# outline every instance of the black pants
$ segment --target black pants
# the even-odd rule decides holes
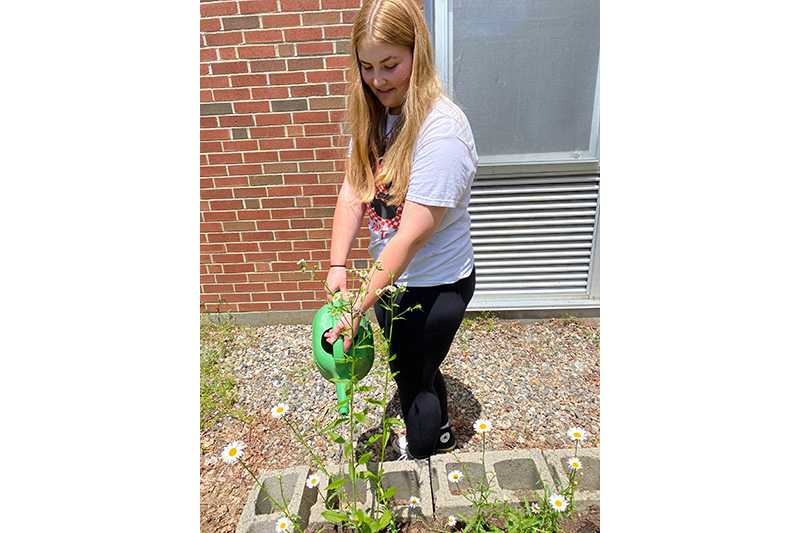
[[[447,354],[475,290],[475,269],[469,276],[451,284],[428,287],[409,287],[397,297],[394,316],[419,304],[422,310],[411,310],[402,315],[402,319],[392,321],[388,311],[378,304],[374,307],[378,321],[387,339],[391,338],[389,349],[396,357],[390,364],[391,372],[399,372],[395,378],[405,424],[409,453],[416,458],[425,458],[432,455],[442,426],[448,422],[447,395],[444,379],[439,369]]]

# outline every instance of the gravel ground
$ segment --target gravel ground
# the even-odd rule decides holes
[[[528,323],[494,319],[481,319],[463,324],[442,367],[449,394],[450,420],[458,441],[458,451],[480,451],[481,437],[471,427],[478,417],[492,421],[493,430],[485,434],[487,450],[570,448],[566,433],[570,426],[581,426],[589,434],[586,446],[599,446],[599,356],[600,324],[562,318]],[[240,387],[241,404],[254,419],[249,426],[230,417],[201,432],[201,532],[234,531],[253,480],[240,466],[223,464],[220,455],[225,445],[235,439],[248,444],[243,460],[255,473],[309,463],[309,454],[284,423],[269,416],[271,408],[279,402],[289,405],[288,419],[298,427],[325,462],[338,463],[339,446],[311,431],[317,423],[325,424],[334,418],[328,411],[336,404],[335,388],[315,370],[311,353],[311,325],[288,325],[238,329],[236,346],[225,361]],[[383,388],[383,377],[375,371],[386,367],[381,357],[377,356],[372,372],[360,383]],[[400,418],[395,385],[389,384],[387,414]],[[380,413],[372,409],[364,441],[378,425]],[[396,458],[390,445],[387,459]]]

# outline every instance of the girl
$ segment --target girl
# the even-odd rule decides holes
[[[475,277],[468,205],[478,158],[470,126],[464,113],[443,94],[433,61],[429,33],[425,20],[414,0],[367,0],[354,20],[350,48],[350,83],[348,99],[351,143],[346,171],[335,208],[327,283],[331,291],[346,291],[346,260],[367,213],[370,236],[369,254],[380,262],[383,269],[371,271],[369,288],[354,305],[356,318],[372,305],[388,339],[388,327],[392,325],[391,352],[397,356],[392,363],[407,434],[393,443],[403,458],[424,459],[437,452],[454,450],[456,442],[449,424],[445,383],[440,369],[474,291]],[[394,313],[421,305],[392,324],[391,317],[379,304],[377,291],[393,284],[403,285]],[[359,321],[344,313],[327,338],[331,343],[344,333],[345,351],[356,336]]]

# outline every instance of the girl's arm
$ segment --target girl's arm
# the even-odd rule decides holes
[[[340,190],[335,209],[333,221],[330,260],[330,265],[345,265],[349,254],[361,227],[366,208],[366,204],[356,199],[352,188],[345,178]],[[347,278],[345,268],[330,268],[326,281],[331,292],[341,291],[345,293]],[[332,294],[327,294],[329,300]]]

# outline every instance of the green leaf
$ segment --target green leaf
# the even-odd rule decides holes
[[[367,446],[371,445],[382,437],[382,434],[379,433],[374,435],[368,439],[367,444]]]
[[[380,519],[378,525],[378,529],[382,529],[382,528],[386,527],[391,519],[391,511],[388,509],[386,509]]]
[[[386,499],[391,498],[395,493],[397,489],[396,487],[391,487],[385,491],[383,496],[385,500]]]
[[[347,480],[346,478],[339,478],[329,484],[325,489],[329,491],[337,489],[343,485]]]
[[[401,427],[405,427],[405,424],[401,421],[395,418],[391,417],[386,419],[386,422],[390,424],[396,425]]]
[[[364,401],[373,405],[380,406],[378,407],[383,407],[383,403],[379,400],[372,398],[364,398]]]
[[[366,424],[368,423],[366,416],[362,413],[354,413],[353,415],[355,419],[359,422]]]
[[[345,444],[346,442],[344,438],[340,435],[337,434],[333,432],[328,432],[329,437],[335,442],[339,444]]]
[[[357,464],[360,466],[366,464],[369,460],[371,458],[372,452],[367,452],[360,457]]]
[[[347,519],[346,515],[343,514],[336,511],[326,510],[320,514],[327,520],[332,523],[337,523]]]

